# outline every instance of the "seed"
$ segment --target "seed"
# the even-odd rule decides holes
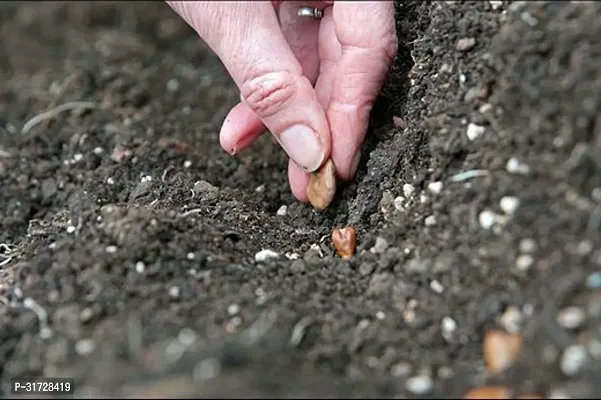
[[[331,202],[334,196],[336,189],[335,168],[332,160],[330,158],[320,169],[313,173],[311,175],[306,191],[309,200],[313,207],[319,210],[325,209]]]
[[[502,386],[486,386],[472,389],[464,395],[463,399],[511,399],[511,394],[509,389]]]
[[[509,334],[499,330],[494,330],[487,333],[484,339],[483,346],[484,360],[489,371],[494,374],[500,373],[515,362],[521,351],[522,340],[520,334]]]
[[[356,243],[356,230],[352,227],[347,227],[343,228],[334,229],[332,233],[332,241],[333,245],[336,250],[338,255],[343,259],[350,259],[353,255],[355,251]]]

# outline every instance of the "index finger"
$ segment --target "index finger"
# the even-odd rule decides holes
[[[342,54],[336,69],[336,76],[333,85],[327,115],[332,136],[332,150],[331,157],[341,178],[349,180],[354,176],[360,156],[360,150],[369,122],[369,115],[397,51],[397,41],[393,1],[357,2],[334,2],[333,13],[336,35],[341,46]]]

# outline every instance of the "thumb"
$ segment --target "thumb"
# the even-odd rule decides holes
[[[311,82],[303,74],[302,68],[282,34],[274,8],[270,2],[251,1],[235,2],[182,2],[168,2],[199,34],[218,55],[240,90],[242,100],[262,121],[294,162],[306,171],[312,172],[319,168],[329,155],[331,147],[330,131],[323,106],[319,102]]]

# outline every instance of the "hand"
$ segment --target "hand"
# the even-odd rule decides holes
[[[241,92],[241,102],[230,111],[221,129],[219,142],[229,154],[236,154],[250,144],[268,129],[290,157],[288,172],[291,189],[296,198],[302,201],[308,200],[305,192],[310,172],[317,170],[329,157],[333,160],[338,178],[348,180],[354,176],[360,157],[360,148],[366,133],[370,112],[397,51],[397,41],[392,1],[361,2],[325,1],[234,1],[168,1],[169,5],[200,35],[220,58]],[[305,19],[297,15],[298,8],[304,5],[324,9],[323,19]]]

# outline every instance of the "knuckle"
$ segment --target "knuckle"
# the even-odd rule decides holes
[[[288,105],[296,90],[296,83],[293,74],[284,71],[266,73],[247,79],[241,86],[241,94],[249,108],[257,114],[261,118],[268,118],[279,113]]]

